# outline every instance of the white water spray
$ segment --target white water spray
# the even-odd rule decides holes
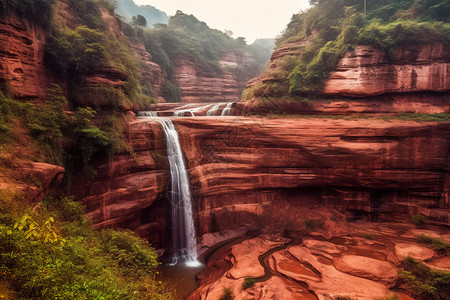
[[[218,103],[216,104],[211,108],[207,111],[206,116],[215,116],[217,112],[221,105],[226,104],[224,103]]]
[[[156,111],[141,111],[137,112],[137,117],[156,117],[158,116]]]
[[[176,264],[183,261],[188,266],[193,267],[198,266],[201,264],[197,259],[196,236],[189,184],[189,183],[179,139],[178,134],[171,120],[167,118],[158,118],[157,120],[161,125],[166,138],[167,148],[171,177],[171,186],[170,195],[172,218],[172,247],[176,252],[173,257],[172,264]]]
[[[215,104],[206,104],[208,105],[204,105],[192,108],[183,109],[174,111],[174,116],[179,117],[183,117],[185,114],[187,112],[191,114],[191,116],[195,116],[195,113],[199,111],[208,109],[209,108]]]
[[[230,116],[231,114],[231,107],[233,103],[231,102],[227,104],[227,105],[222,112],[221,116]]]

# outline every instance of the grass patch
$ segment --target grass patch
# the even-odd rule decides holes
[[[449,299],[450,291],[450,272],[430,268],[421,262],[410,257],[407,257],[401,262],[400,267],[399,276],[400,280],[414,291],[419,299]]]
[[[440,239],[431,237],[423,234],[420,234],[418,237],[419,242],[420,242],[426,245],[430,248],[436,251],[445,253],[450,251],[450,243],[444,241]]]
[[[410,217],[410,221],[417,226],[419,225],[423,225],[425,223],[426,219],[426,217],[422,215],[411,215]]]
[[[419,113],[402,113],[404,114],[399,114],[391,116],[386,116],[381,118],[386,121],[395,120],[411,121],[418,122],[450,122],[450,114],[440,113],[433,114]]]

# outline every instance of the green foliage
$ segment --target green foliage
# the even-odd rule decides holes
[[[365,239],[370,240],[374,240],[375,238],[373,234],[369,233],[365,233],[363,236]]]
[[[386,120],[397,119],[406,121],[425,122],[450,122],[450,114],[442,113],[429,114],[423,113],[405,113],[401,114],[385,117]],[[414,215],[416,216],[411,216],[411,220],[414,218],[425,218],[424,216]],[[414,220],[413,223],[415,223]]]
[[[137,16],[133,16],[131,20],[131,24],[135,26],[143,27],[147,26],[147,21],[145,17],[141,15],[135,15]]]
[[[450,272],[430,268],[426,265],[410,257],[406,257],[401,263],[400,266],[399,277],[401,281],[411,287],[421,299],[449,299],[450,291]]]
[[[224,288],[223,292],[220,298],[218,299],[221,300],[230,300],[234,299],[234,296],[232,290],[229,288]]]
[[[65,76],[67,72],[75,72],[84,73],[91,70],[96,66],[100,65],[106,62],[106,38],[105,34],[97,30],[88,28],[87,26],[80,26],[73,30],[67,29],[55,30],[48,40],[45,46],[45,58],[46,64],[50,66],[56,72]]]
[[[62,107],[67,103],[60,87],[56,85],[51,85],[47,92],[47,100],[44,105],[36,106],[30,103],[25,103],[10,99],[0,92],[0,130],[6,135],[0,141],[4,143],[9,141],[11,136],[10,129],[11,129],[10,122],[13,119],[21,119],[24,124],[26,124],[37,145],[46,156],[49,162],[62,165],[62,149],[60,145],[60,140],[62,136],[62,132],[68,124],[62,112]]]
[[[415,20],[398,20],[394,22],[386,24],[381,24],[377,22],[374,22],[363,28],[358,33],[357,44],[369,44],[377,46],[391,53],[395,46],[406,44],[429,43],[442,41],[446,41],[450,36],[450,24],[446,24],[441,22],[419,22]]]
[[[242,285],[242,290],[245,290],[249,288],[254,286],[256,282],[256,279],[251,277],[246,277]]]
[[[95,29],[104,29],[105,25],[103,22],[101,15],[101,11],[100,9],[102,5],[106,10],[111,10],[112,2],[103,0],[98,1],[94,0],[69,0],[71,6],[79,17],[80,17],[85,25],[90,28]]]
[[[161,89],[162,93],[162,95],[167,101],[172,102],[180,102],[181,100],[181,91],[178,85],[168,80],[166,80],[163,85]]]
[[[71,119],[71,123],[76,142],[75,148],[81,159],[84,171],[91,171],[90,166],[91,159],[94,154],[103,153],[108,153],[108,150],[111,145],[111,141],[104,132],[97,127],[91,124],[91,120],[96,115],[96,111],[89,107],[85,108],[78,108]]]
[[[0,211],[0,271],[2,275],[2,282],[8,282],[7,293],[22,299],[173,299],[154,278],[158,264],[156,254],[152,248],[133,233],[125,231],[93,231],[83,214],[83,208],[69,196],[58,200],[47,197],[44,202],[44,207],[39,208],[37,212],[17,218],[1,204]]]
[[[246,98],[259,97],[284,97],[288,96],[294,98],[308,96],[319,93],[323,88],[323,83],[345,53],[358,45],[367,44],[378,46],[392,55],[395,47],[406,44],[411,44],[437,42],[447,42],[450,36],[450,27],[449,23],[450,5],[448,1],[442,0],[412,0],[392,1],[384,0],[367,2],[367,14],[363,15],[363,1],[355,0],[329,0],[325,1],[314,1],[314,6],[308,10],[294,15],[283,33],[276,41],[277,46],[292,42],[309,41],[298,54],[301,59],[288,75],[282,75],[278,82],[282,82],[283,79],[289,79],[289,92],[284,92],[278,88],[270,81],[265,81],[265,85],[258,88],[260,92],[253,96],[252,91],[246,92]]]
[[[53,8],[56,0],[0,0],[0,17],[4,17],[13,14],[17,15],[21,19],[27,20],[34,23],[39,25],[46,29],[50,27],[53,15]]]
[[[307,219],[304,221],[305,227],[305,228],[307,231],[311,231],[316,230],[323,227],[323,220],[317,219]]]
[[[167,25],[158,24],[153,30],[142,30],[137,32],[144,43],[147,50],[152,56],[155,62],[159,64],[168,78],[168,82],[163,91],[170,101],[177,101],[177,93],[173,85],[175,81],[174,76],[175,64],[181,59],[187,60],[195,66],[196,70],[200,75],[219,74],[223,73],[224,67],[218,63],[224,53],[236,54],[238,56],[245,56],[245,52],[256,53],[263,48],[257,44],[251,47],[247,46],[244,38],[240,38],[234,39],[229,35],[223,32],[209,28],[206,23],[200,21],[192,15],[185,14],[178,10],[176,15],[171,17]],[[239,80],[244,82],[257,75],[268,56],[266,55],[253,62],[249,61],[240,65],[231,67],[227,67]]]
[[[422,215],[411,215],[410,218],[410,220],[413,224],[418,225],[423,225],[425,223],[426,217]]]
[[[450,251],[450,243],[444,241],[440,239],[427,236],[423,234],[418,235],[418,240],[422,243],[426,244],[428,246],[432,249],[437,251],[440,252],[446,253]]]

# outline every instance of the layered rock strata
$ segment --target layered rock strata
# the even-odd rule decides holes
[[[42,102],[45,97],[46,87],[46,72],[43,64],[45,37],[46,33],[43,29],[37,26],[21,20],[14,16],[10,16],[0,19],[0,79],[6,80],[10,87],[11,92],[14,97],[26,101],[37,102]]]
[[[427,91],[442,92],[450,90],[450,44],[435,43],[420,45],[407,45],[395,48],[391,56],[387,56],[385,52],[372,46],[357,46],[354,51],[346,53],[345,57],[341,59],[334,71],[330,73],[329,78],[325,83],[324,93],[331,95],[343,95],[357,97],[363,97],[391,93],[398,93]]]
[[[197,66],[193,63],[185,59],[179,59],[175,64],[175,78],[181,90],[182,102],[190,103],[207,102],[224,102],[239,101],[241,92],[245,87],[245,82],[241,82],[231,71],[226,69],[237,67],[241,59],[235,55],[229,53],[223,55],[219,61],[222,67],[221,74],[208,72],[204,72]]]
[[[322,207],[335,208],[346,213],[348,218],[371,220],[404,220],[415,214],[424,214],[432,223],[449,224],[449,153],[450,127],[448,123],[422,123],[375,119],[359,119],[353,120],[308,118],[296,119],[204,118],[180,118],[174,120],[186,159],[195,206],[198,235],[246,226],[253,228],[269,210],[286,221],[304,218],[303,214],[290,209],[297,207]],[[148,237],[158,247],[164,247],[168,203],[166,194],[168,173],[168,166],[162,132],[156,121],[149,119],[139,119],[130,123],[126,131],[126,140],[133,150],[134,157],[126,153],[118,155],[109,163],[99,166],[97,180],[75,183],[77,193],[83,200],[96,228],[121,226],[133,229]]]

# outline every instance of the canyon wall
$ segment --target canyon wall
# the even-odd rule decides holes
[[[435,43],[420,45],[406,45],[394,49],[390,58],[385,52],[372,46],[357,46],[354,51],[346,53],[345,57],[340,60],[335,70],[331,72],[328,79],[325,83],[324,93],[330,95],[341,95],[355,97],[363,97],[391,93],[398,93],[428,91],[441,92],[450,90],[450,44]]]
[[[236,117],[232,118],[182,118],[174,120],[186,158],[195,206],[198,235],[246,226],[254,226],[266,209],[289,218],[289,208],[294,207],[336,208],[346,213],[349,219],[404,221],[414,214],[424,214],[432,223],[449,224],[450,128],[448,124],[358,119],[352,120],[311,118],[297,119],[256,119]],[[135,230],[159,248],[167,245],[166,225],[168,216],[167,185],[169,171],[163,135],[158,123],[149,119],[140,119],[131,122],[126,131],[127,142],[133,147],[134,156],[125,153],[116,156],[110,163],[99,167],[97,180],[82,179],[74,185],[96,228],[111,227],[123,227]]]
[[[232,70],[242,64],[244,60],[249,59],[248,57],[241,57],[233,53],[223,53],[219,61],[222,71],[221,73],[207,72],[203,71],[191,61],[184,59],[179,59],[175,64],[175,79],[181,90],[181,94],[182,102],[190,103],[207,102],[235,102],[240,100],[240,96],[246,84],[245,80],[240,80]]]
[[[44,101],[47,83],[46,72],[43,62],[44,58],[44,48],[46,33],[43,29],[38,26],[22,20],[14,16],[10,16],[0,19],[0,78],[8,82],[11,94],[17,99],[38,103]]]

